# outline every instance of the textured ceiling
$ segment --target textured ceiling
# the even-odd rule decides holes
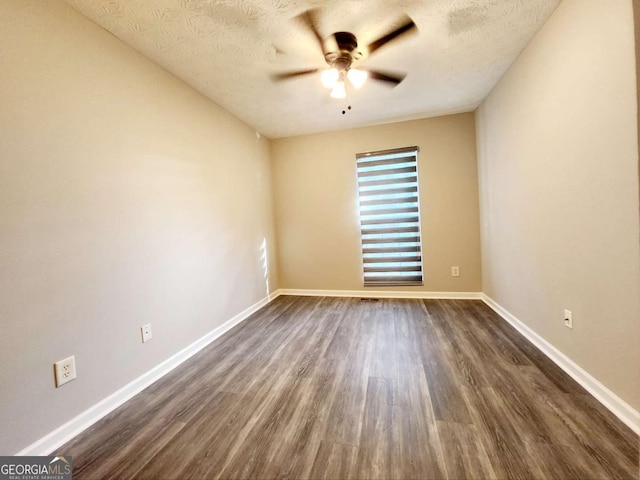
[[[558,5],[560,0],[187,0],[65,0],[81,13],[198,90],[267,137],[275,138],[468,111],[475,109]],[[400,26],[404,14],[409,15],[418,27],[417,33],[404,36],[378,50],[362,62],[362,66],[407,73],[406,79],[395,88],[369,80],[358,92],[352,89],[345,100],[331,99],[315,74],[275,83],[270,79],[273,73],[327,66],[314,37],[295,17],[308,9],[319,7],[318,28],[323,37],[338,31],[349,31],[356,35],[362,46]]]

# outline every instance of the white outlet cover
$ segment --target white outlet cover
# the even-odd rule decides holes
[[[146,324],[141,327],[142,342],[144,343],[152,339],[152,335],[151,324]]]
[[[452,266],[451,269],[451,275],[454,277],[459,277],[460,275],[459,266]]]
[[[573,328],[573,324],[572,313],[570,310],[565,309],[564,312],[564,323],[566,327],[571,329]]]
[[[55,379],[56,387],[59,387],[67,383],[76,378],[75,356],[71,356],[67,358],[54,363],[54,367]]]

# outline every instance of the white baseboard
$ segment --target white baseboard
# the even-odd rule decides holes
[[[400,298],[445,299],[482,299],[482,292],[435,292],[413,291],[386,291],[364,290],[324,290],[302,289],[279,289],[279,295],[302,296],[316,296],[339,297],[381,298]]]
[[[636,433],[640,436],[640,413],[629,405],[559,350],[543,338],[487,295],[482,294],[482,300],[524,336],[549,358],[584,388],[617,417]]]
[[[35,442],[17,453],[18,456],[34,456],[47,455],[66,443],[86,429],[178,366],[245,319],[280,295],[279,291],[275,291],[238,314],[220,326],[213,330],[139,377]]]

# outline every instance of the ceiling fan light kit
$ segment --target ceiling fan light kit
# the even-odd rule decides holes
[[[368,73],[366,71],[355,69],[348,69],[345,76],[345,70],[340,71],[336,68],[332,68],[327,70],[322,71],[320,76],[322,85],[326,88],[331,90],[331,98],[346,98],[345,77],[348,79],[350,84],[356,89],[360,89],[368,77]]]

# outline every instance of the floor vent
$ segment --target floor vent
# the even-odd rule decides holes
[[[363,302],[377,302],[380,300],[377,298],[360,298],[360,301]]]

